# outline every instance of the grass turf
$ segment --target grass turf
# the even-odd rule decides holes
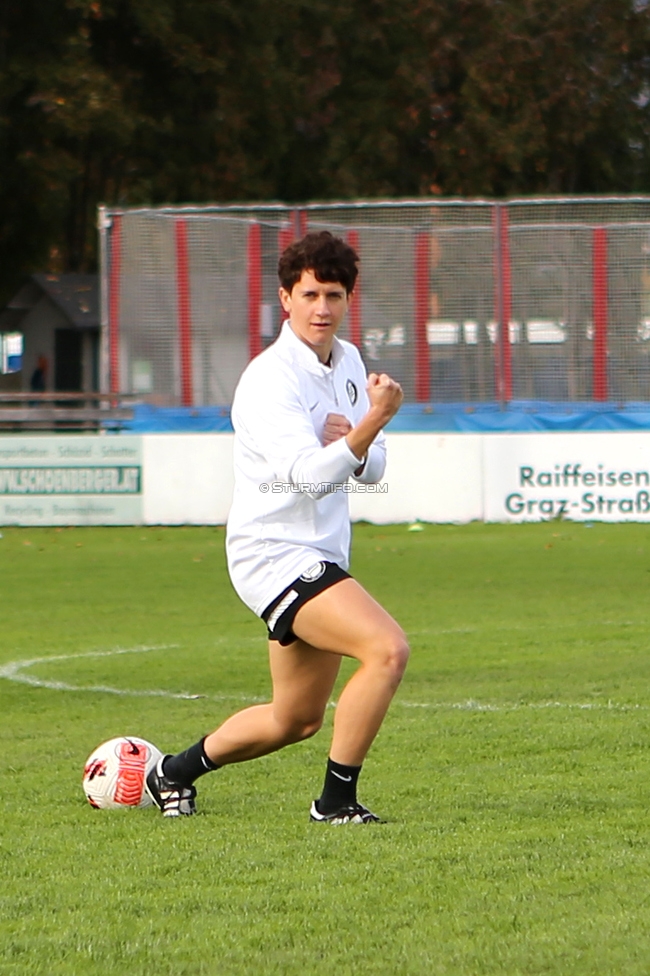
[[[316,738],[261,760],[219,772],[199,783],[200,816],[168,822],[154,810],[93,811],[79,788],[82,763],[95,744],[116,734],[142,735],[169,751],[194,741],[236,708],[269,694],[263,626],[237,601],[226,578],[222,529],[3,529],[0,544],[2,631],[0,673],[53,685],[47,688],[0,678],[0,975],[147,974],[300,976],[320,970],[340,976],[442,974],[647,974],[650,951],[648,807],[650,698],[647,681],[650,546],[645,525],[549,524],[430,526],[412,534],[403,526],[355,528],[354,573],[405,626],[414,648],[409,670],[361,777],[361,798],[390,821],[379,827],[324,828],[307,822],[308,803],[319,791],[328,741],[327,726]],[[7,667],[13,662],[44,658],[27,668]],[[191,700],[151,693],[203,695]]]

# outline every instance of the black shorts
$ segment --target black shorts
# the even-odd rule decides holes
[[[291,584],[262,612],[261,617],[267,623],[269,639],[278,641],[283,647],[293,643],[297,638],[292,629],[293,621],[298,610],[311,599],[340,580],[350,578],[350,574],[333,562],[321,561],[314,565]]]

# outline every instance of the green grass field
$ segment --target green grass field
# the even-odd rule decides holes
[[[318,972],[343,976],[571,974],[645,976],[650,972],[650,855],[648,819],[650,788],[650,688],[648,684],[650,530],[643,525],[555,524],[428,526],[413,534],[403,526],[355,528],[353,572],[405,626],[414,648],[410,669],[362,774],[360,798],[390,821],[380,826],[336,828],[308,824],[308,804],[320,790],[329,730],[271,757],[217,772],[199,783],[200,816],[171,822],[150,810],[93,811],[83,797],[80,781],[84,760],[97,743],[118,734],[142,735],[169,752],[194,741],[238,707],[269,694],[264,628],[237,600],[226,578],[222,529],[2,529],[0,560],[2,638],[0,648],[0,975],[301,976]]]

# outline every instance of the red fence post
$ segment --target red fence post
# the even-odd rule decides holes
[[[294,237],[293,219],[289,225],[280,228],[278,235],[278,245],[279,253],[281,256],[285,249],[293,243]],[[286,314],[280,305],[280,321],[281,325],[285,320]]]
[[[509,245],[509,223],[507,207],[502,204],[495,204],[493,221],[495,241],[495,316],[498,328],[497,347],[496,391],[498,400],[502,403],[508,403],[512,398],[512,367],[510,333],[511,305],[511,267]]]
[[[180,356],[181,386],[181,402],[183,406],[191,406],[193,402],[192,359],[192,332],[190,286],[188,238],[187,233],[187,221],[178,217],[175,222],[176,268],[178,323],[178,333]]]
[[[299,210],[297,213],[297,225],[298,233],[300,238],[304,237],[308,231],[308,216],[305,210]]]
[[[607,233],[605,227],[596,227],[593,231],[593,266],[592,275],[594,332],[593,347],[593,392],[595,401],[606,401],[608,396],[607,357],[608,333],[608,270]]]
[[[109,385],[111,393],[120,393],[119,335],[120,327],[120,289],[122,254],[122,215],[114,215],[112,221],[110,240],[109,306],[108,310],[109,324],[109,364],[110,378]]]
[[[259,223],[253,222],[249,226],[248,241],[248,322],[249,358],[253,360],[262,350],[261,322],[262,276],[261,231]]]
[[[359,275],[355,284],[354,295],[350,309],[350,340],[357,348],[362,349],[362,326],[361,303],[361,283]],[[347,235],[347,243],[359,254],[360,249],[359,236],[359,232],[355,230],[350,230]]]
[[[286,248],[290,246],[294,239],[293,227],[290,225],[280,228],[278,235],[278,245],[280,256]]]
[[[415,359],[415,390],[417,402],[429,402],[431,396],[430,381],[430,366],[427,324],[429,317],[430,283],[430,239],[427,233],[418,233],[416,237],[414,270],[415,274],[415,320],[414,325],[415,333],[414,337]]]

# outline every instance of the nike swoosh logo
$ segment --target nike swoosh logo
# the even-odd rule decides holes
[[[352,775],[344,776],[332,770],[333,775],[334,775],[341,780],[345,782],[351,782],[352,778]]]

